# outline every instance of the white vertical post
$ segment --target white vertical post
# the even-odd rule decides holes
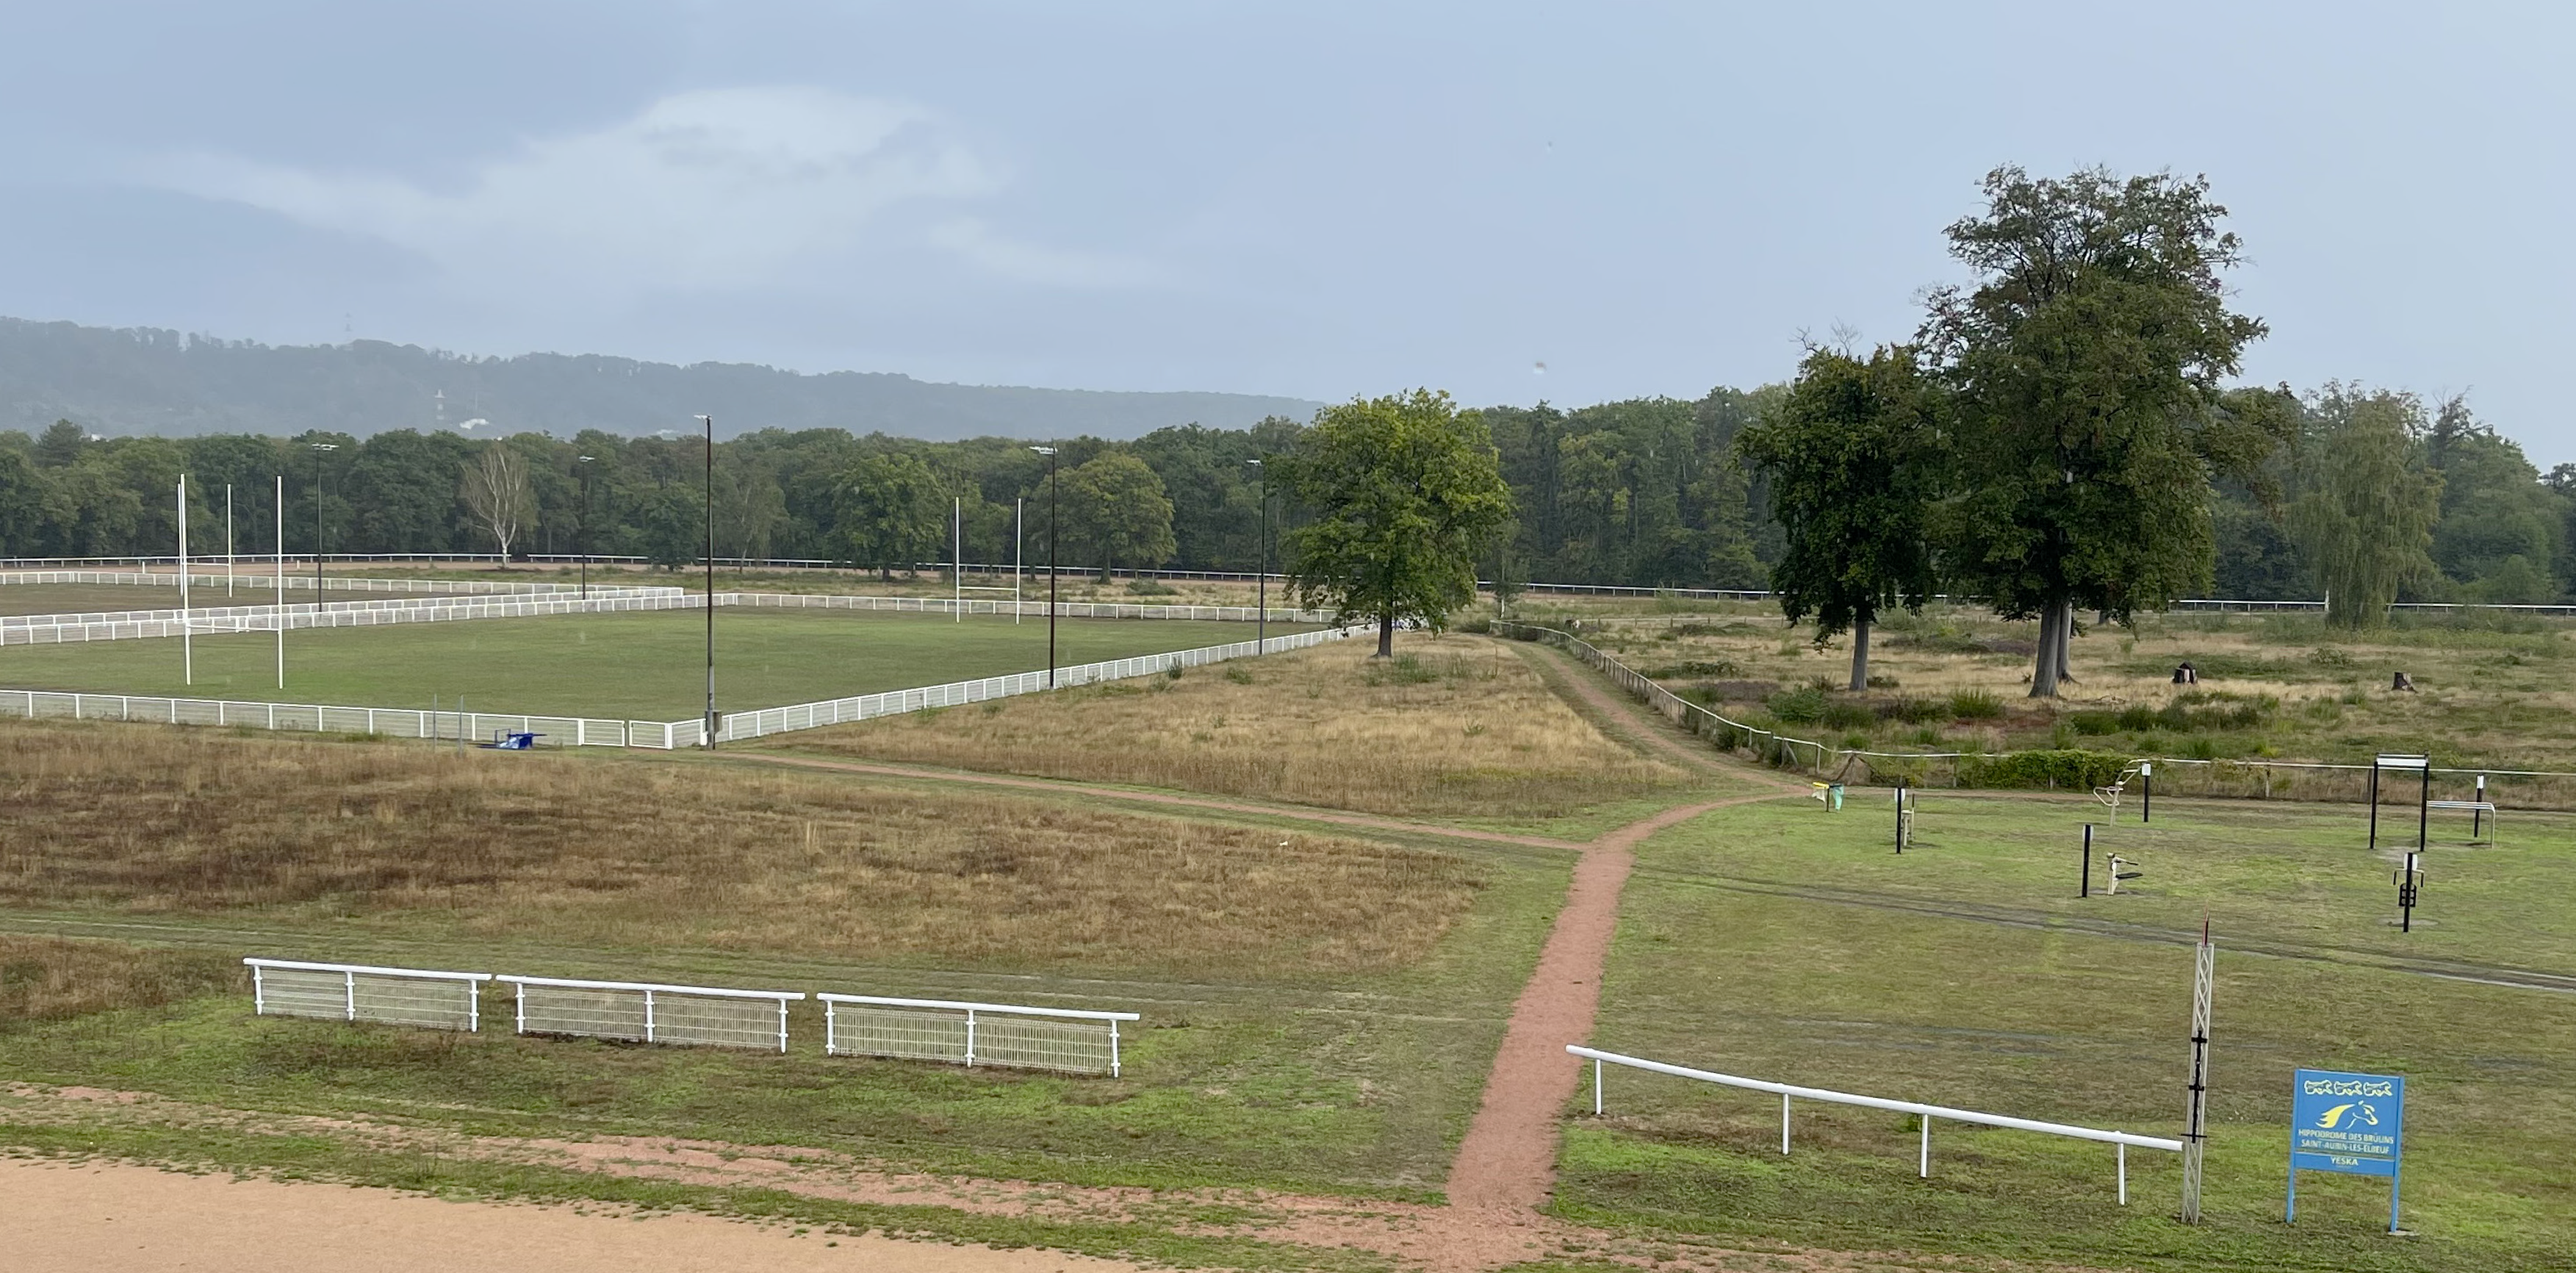
[[[952,497],[952,620],[962,623],[962,497]]]
[[[970,1008],[966,1013],[966,1031],[965,1064],[970,1068],[974,1065],[975,1054],[974,1050],[976,1027],[976,1019],[974,1011]]]
[[[255,1015],[264,1013],[264,989],[263,970],[254,964],[254,985]]]
[[[186,474],[181,473],[177,485],[178,523],[179,589],[183,643],[183,683],[193,686],[192,624],[189,618],[189,563],[187,539],[187,503]]]
[[[524,983],[516,983],[515,1008],[516,1019],[515,1024],[515,1033],[525,1034],[525,997],[526,987]]]
[[[235,551],[232,491],[232,484],[226,483],[225,520],[227,599],[232,600],[235,596],[234,563]]]
[[[1929,1148],[1929,1132],[1932,1120],[1928,1114],[1921,1117],[1921,1145],[1918,1172],[1920,1178],[1928,1178]]]
[[[1120,1053],[1119,1022],[1113,1018],[1109,1021],[1111,1062],[1111,1071],[1113,1079],[1120,1076]]]
[[[344,972],[344,982],[346,1001],[346,1018],[351,1021],[355,1020],[354,972]]]
[[[1791,1097],[1784,1092],[1781,1098],[1781,1153],[1785,1156],[1791,1152]]]
[[[2125,1161],[2126,1142],[2116,1143],[2117,1156],[2117,1197],[2119,1205],[2125,1206],[2127,1201]]]
[[[837,1027],[836,1004],[827,999],[825,1003],[826,1015],[826,1055],[837,1055]]]
[[[1603,1063],[1596,1058],[1593,1065],[1593,1112],[1596,1118],[1602,1116],[1604,1111],[1603,1094]]]
[[[1024,514],[1024,497],[1014,497],[1014,608],[1015,624],[1020,622],[1023,580],[1022,557]]]
[[[783,998],[777,1001],[779,1017],[779,1049],[782,1054],[786,1054],[788,1043],[788,1001]]]
[[[464,983],[469,1005],[469,1032],[479,1033],[479,1010],[480,988],[478,983],[469,981]]]
[[[649,1043],[654,1041],[655,1026],[654,997],[653,991],[649,988],[644,990],[645,1010],[645,1041]]]

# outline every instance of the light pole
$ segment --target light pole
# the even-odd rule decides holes
[[[713,574],[713,443],[711,415],[699,415],[705,429],[706,460],[705,535],[705,553],[704,562],[706,626],[706,688],[705,747],[712,750],[715,746],[717,725],[715,682]]]
[[[1057,448],[1052,446],[1031,446],[1031,450],[1049,458],[1050,510],[1048,569],[1050,575],[1048,641],[1049,651],[1048,688],[1053,689],[1056,685],[1057,647],[1056,619],[1057,611],[1057,547],[1060,534],[1060,483],[1058,479]]]
[[[315,613],[319,614],[319,607],[322,601],[323,579],[324,526],[323,515],[323,465],[324,453],[338,449],[337,444],[316,442],[310,444],[314,450],[316,462],[315,496],[316,504],[316,544],[314,570],[315,584]],[[278,599],[283,605],[283,596]]]
[[[1259,486],[1260,514],[1257,578],[1257,631],[1256,654],[1266,654],[1266,582],[1268,557],[1266,469],[1263,459],[1255,458],[1247,462],[1255,471]]]
[[[581,569],[580,595],[585,601],[587,597],[587,570],[590,559],[590,542],[588,534],[588,520],[591,512],[590,491],[590,466],[596,457],[583,455],[577,457],[580,476],[580,495],[581,505],[578,529],[580,539]]]

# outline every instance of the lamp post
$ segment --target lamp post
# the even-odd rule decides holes
[[[705,747],[711,750],[715,747],[717,726],[715,683],[713,574],[713,444],[711,415],[699,415],[705,429],[706,460],[705,535],[705,589],[704,604],[706,612],[706,686]]]
[[[581,559],[580,597],[587,600],[587,570],[590,559],[590,542],[588,534],[588,520],[591,512],[590,493],[590,466],[596,457],[584,455],[576,457],[579,466],[581,510],[578,525]]]
[[[1247,462],[1254,469],[1259,486],[1260,512],[1257,577],[1257,631],[1256,654],[1266,654],[1266,586],[1268,555],[1266,469],[1263,459],[1255,458]]]
[[[315,613],[319,614],[319,606],[322,602],[324,534],[323,505],[323,465],[324,453],[338,449],[337,444],[317,442],[310,444],[314,451],[316,462],[315,496],[316,504],[316,543],[314,568],[315,588]],[[278,599],[283,605],[283,596]]]
[[[1057,547],[1060,534],[1060,483],[1058,479],[1057,448],[1052,446],[1031,446],[1031,450],[1049,458],[1050,510],[1048,567],[1050,575],[1048,640],[1049,652],[1048,687],[1052,690],[1056,685],[1057,647],[1056,619],[1057,611]]]

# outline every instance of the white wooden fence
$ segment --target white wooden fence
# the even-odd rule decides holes
[[[306,629],[380,626],[389,624],[698,608],[695,598],[673,592],[632,590],[621,595],[595,590],[590,598],[554,596],[414,597],[320,604],[219,607],[58,615],[0,616],[0,646],[177,637],[183,633],[207,635]]]
[[[543,595],[580,594],[580,584],[436,579],[412,579],[326,576],[321,582],[322,590],[447,595]],[[161,572],[82,570],[0,570],[0,586],[19,584],[161,586],[176,588],[180,575],[175,571]],[[268,559],[244,557],[235,574],[188,572],[191,588],[221,587],[230,584],[240,588],[276,590],[277,576],[267,572]],[[591,585],[588,590],[679,592],[684,590],[673,585]],[[285,591],[314,590],[316,580],[309,574],[288,574],[284,582]],[[193,563],[202,568],[206,559],[198,556]]]
[[[493,979],[491,974],[245,958],[243,962],[253,970],[255,1013],[380,1023],[471,1032],[479,1030],[479,983]]]
[[[826,1007],[826,1054],[886,1057],[961,1064],[1043,1069],[1077,1073],[1121,1074],[1119,1022],[1140,1020],[1137,1013],[1044,1008],[969,1002],[848,995],[825,993],[816,996]]]
[[[1916,1115],[1920,1124],[1919,1176],[1929,1178],[1931,1127],[1934,1118],[2114,1144],[2118,1203],[2127,1204],[2126,1149],[2132,1146],[2181,1152],[2183,1141],[2108,1130],[2032,1120],[1948,1107],[1799,1086],[1699,1070],[1568,1044],[1567,1053],[1593,1061],[1593,1104],[1596,1117],[1604,1111],[1603,1066],[1614,1065],[1781,1096],[1781,1154],[1788,1155],[1791,1144],[1791,1101],[1797,1099],[1856,1106]]]

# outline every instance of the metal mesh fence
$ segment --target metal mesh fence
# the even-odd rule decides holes
[[[1116,1076],[1120,1071],[1119,1021],[1137,1019],[1136,1014],[1034,1008],[957,1002],[823,995],[827,1010],[826,1052],[835,1055],[871,1056],[972,1065],[992,1065]]]
[[[260,1014],[371,1022],[422,1028],[473,1031],[479,1027],[479,983],[486,975],[245,959],[254,972],[255,1010]]]
[[[537,985],[522,982],[518,987],[518,1032],[524,1034],[554,1034],[642,1042],[648,1040],[647,995],[643,990]]]
[[[957,1011],[833,1004],[828,1018],[827,1052],[837,1055],[858,1055],[964,1064],[968,1061],[967,1014]]]
[[[517,986],[517,1032],[524,1034],[549,1034],[680,1045],[735,1047],[785,1051],[787,1042],[786,1001],[805,997],[795,992],[737,991],[631,983],[571,982],[534,978],[504,977]]]

